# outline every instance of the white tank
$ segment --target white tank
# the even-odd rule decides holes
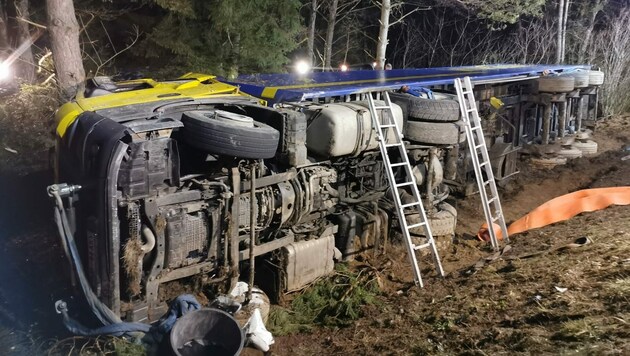
[[[309,123],[307,130],[307,147],[310,154],[325,157],[336,157],[348,155],[356,156],[365,151],[378,149],[378,143],[375,132],[372,128],[372,120],[367,101],[354,101],[356,102],[336,103],[310,106],[306,111]],[[393,103],[394,118],[398,126],[402,131],[403,123],[403,115],[401,107]],[[395,143],[395,134],[390,128],[386,141]],[[383,106],[384,102],[375,101],[377,106]],[[382,115],[382,110],[377,111]]]

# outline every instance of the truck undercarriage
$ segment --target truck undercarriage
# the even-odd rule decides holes
[[[239,279],[251,276],[255,265],[255,281],[272,297],[300,289],[333,270],[335,261],[350,260],[385,243],[399,229],[390,186],[386,177],[367,102],[357,95],[353,101],[338,97],[265,107],[250,96],[215,96],[211,98],[186,98],[88,110],[77,115],[57,141],[57,180],[75,187],[64,192],[64,208],[89,284],[98,299],[125,321],[155,322],[166,310],[171,283],[182,283],[195,290],[214,295],[231,289]],[[394,119],[404,130],[407,151],[434,235],[449,239],[454,231],[458,211],[450,204],[454,190],[465,194],[471,182],[465,152],[458,147],[464,143],[456,101],[446,93],[441,100],[411,99],[405,94],[394,94]],[[527,84],[479,87],[478,91],[493,89],[486,97],[504,97],[504,116],[490,122],[497,178],[506,178],[515,173],[516,152],[536,129],[528,129],[528,121],[521,120],[522,114],[538,109],[537,104],[525,103]],[[413,106],[425,101],[431,105],[428,110]]]

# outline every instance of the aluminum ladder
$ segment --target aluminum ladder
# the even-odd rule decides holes
[[[469,77],[456,78],[454,83],[456,89],[461,113],[464,124],[469,149],[474,168],[477,183],[482,203],[487,226],[493,248],[498,250],[499,246],[497,235],[494,229],[495,222],[500,226],[503,238],[508,242],[509,238],[505,221],[488,151],[473,91],[473,86]]]
[[[438,273],[443,277],[444,273],[432,233],[412,170],[403,140],[402,132],[394,119],[393,107],[388,92],[371,92],[367,94],[373,129],[376,131],[382,157],[386,167],[387,177],[391,186],[397,212],[409,258],[413,269],[415,284],[423,288],[423,284],[416,251],[426,248],[430,248]],[[423,226],[427,242],[419,245],[413,243],[410,230]],[[420,217],[420,222],[411,224],[406,220],[405,208],[416,208]],[[402,204],[400,194],[402,187],[411,187],[414,202]],[[390,148],[397,148],[402,161],[392,163],[389,153]],[[397,182],[395,176],[395,168],[404,167],[406,173],[404,181]],[[387,142],[388,132],[394,132],[395,142]],[[377,105],[375,101],[382,95],[385,105]],[[377,110],[381,110],[380,121]]]

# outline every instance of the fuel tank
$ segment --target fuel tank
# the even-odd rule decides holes
[[[307,131],[307,148],[310,154],[326,158],[350,155],[356,156],[365,151],[378,149],[378,143],[375,132],[372,128],[372,120],[367,101],[354,101],[356,102],[337,103],[314,105],[305,110],[309,124]],[[393,104],[394,118],[398,126],[402,131],[403,123],[403,116],[402,109],[397,104]],[[395,142],[395,134],[391,128],[387,135],[386,142]],[[385,104],[381,101],[376,101],[377,107]],[[378,110],[379,116],[383,114],[384,110]]]

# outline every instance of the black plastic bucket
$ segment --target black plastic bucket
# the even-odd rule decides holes
[[[190,312],[178,319],[171,331],[170,337],[171,347],[176,356],[199,356],[203,355],[224,356],[230,356],[237,355],[241,352],[244,342],[244,335],[235,319],[229,314],[221,310],[208,308]]]

